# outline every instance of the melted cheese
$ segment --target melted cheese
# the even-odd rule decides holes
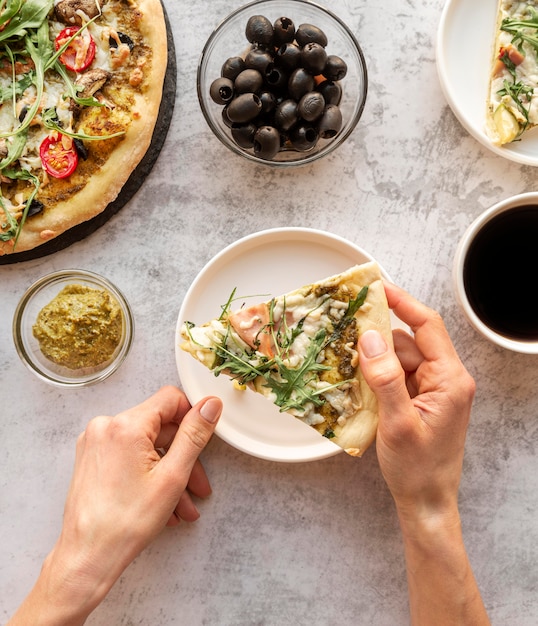
[[[308,293],[296,293],[275,299],[273,310],[273,332],[281,332],[288,335],[301,324],[300,329],[288,351],[280,350],[280,357],[285,366],[292,369],[299,369],[314,339],[322,329],[327,340],[334,330],[335,326],[344,316],[348,308],[348,302],[332,298],[325,294],[318,295],[312,291]],[[246,350],[250,355],[247,362],[256,367],[269,357],[248,345],[238,334],[253,328],[259,328],[259,320],[258,307],[253,307],[252,318],[241,317],[236,329],[222,320],[214,320],[203,326],[191,328],[182,335],[189,338],[189,349],[195,357],[212,370],[218,363],[214,350],[225,342],[226,351],[244,360]],[[350,383],[343,383],[342,379],[336,372],[336,381],[339,385],[328,391],[324,391],[331,384],[314,374],[310,376],[306,386],[312,391],[323,392],[324,397],[338,417],[338,422],[341,426],[348,416],[354,413],[358,407],[354,404],[354,396],[349,393]],[[303,410],[294,408],[287,411],[311,426],[324,423],[326,418],[317,411],[317,407],[311,402],[305,402]],[[262,380],[255,387],[273,402],[278,399]],[[351,354],[351,359],[357,361],[355,347],[350,345],[345,347]],[[316,361],[322,364],[326,363],[325,351],[321,350]],[[270,375],[278,380],[279,373],[275,372]],[[337,370],[338,363],[331,362],[331,366]]]

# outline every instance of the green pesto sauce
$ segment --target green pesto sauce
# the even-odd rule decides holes
[[[33,327],[33,333],[39,343],[41,351],[46,358],[62,366],[72,369],[91,368],[99,365],[111,359],[122,337],[123,321],[122,311],[117,301],[108,291],[76,284],[66,285],[55,298],[40,311]]]

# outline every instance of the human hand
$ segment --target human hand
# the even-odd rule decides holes
[[[380,416],[376,445],[380,468],[396,503],[401,522],[441,515],[457,518],[457,497],[462,468],[464,444],[475,387],[474,381],[459,359],[440,316],[395,285],[386,284],[385,288],[389,306],[399,318],[412,329],[414,337],[400,330],[394,332],[394,351],[388,347],[382,337],[374,331],[365,332],[359,343],[361,369],[367,382],[377,396]]]
[[[205,398],[191,408],[185,395],[175,387],[165,387],[141,404],[112,417],[95,417],[78,439],[74,472],[65,507],[63,526],[59,540],[45,562],[41,578],[42,585],[36,585],[38,598],[41,587],[46,590],[47,606],[58,624],[80,624],[101,601],[125,568],[166,525],[177,525],[180,520],[193,521],[199,516],[190,494],[200,497],[207,497],[212,490],[198,457],[212,435],[223,405],[217,397]],[[72,617],[65,620],[65,606],[70,606]],[[46,610],[41,602],[41,614]]]

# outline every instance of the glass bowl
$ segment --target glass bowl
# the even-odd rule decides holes
[[[361,48],[353,33],[342,20],[328,10],[307,0],[262,0],[247,4],[234,11],[220,23],[210,36],[202,52],[198,67],[197,78],[198,99],[205,119],[217,138],[234,153],[254,162],[282,168],[310,163],[332,152],[347,139],[357,124],[364,109],[367,93],[367,68]],[[232,137],[230,128],[223,118],[223,106],[214,102],[210,95],[210,87],[214,80],[220,77],[223,64],[229,57],[244,56],[251,46],[245,35],[245,28],[249,18],[254,15],[263,15],[273,23],[280,17],[290,18],[296,27],[304,23],[315,25],[326,34],[328,41],[326,48],[327,54],[340,56],[347,63],[347,74],[340,82],[342,89],[342,97],[339,105],[342,116],[341,130],[331,139],[320,139],[314,147],[307,151],[283,148],[270,160],[261,158],[254,153],[253,149],[240,147]]]
[[[13,320],[13,336],[16,349],[23,363],[42,380],[52,384],[64,387],[81,387],[102,381],[115,372],[126,358],[132,343],[134,331],[134,320],[129,304],[122,293],[108,280],[92,272],[73,269],[54,272],[41,278],[31,285],[22,297],[16,309]],[[119,305],[121,313],[121,332],[118,344],[109,358],[103,362],[92,366],[87,365],[79,367],[61,365],[48,358],[42,351],[40,343],[33,333],[33,327],[41,310],[47,305],[68,285],[80,285],[86,288],[96,289],[107,292]],[[77,349],[74,347],[66,352],[66,358],[71,358],[77,355]],[[76,331],[72,335],[77,336]]]

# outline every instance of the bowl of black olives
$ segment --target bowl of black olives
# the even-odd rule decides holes
[[[330,153],[345,141],[355,128],[363,112],[367,94],[367,70],[362,50],[354,34],[341,19],[328,10],[307,0],[260,0],[248,4],[234,11],[220,23],[210,36],[202,52],[197,72],[197,92],[202,112],[209,126],[220,141],[235,153],[255,162],[277,167],[287,167],[310,163]]]

